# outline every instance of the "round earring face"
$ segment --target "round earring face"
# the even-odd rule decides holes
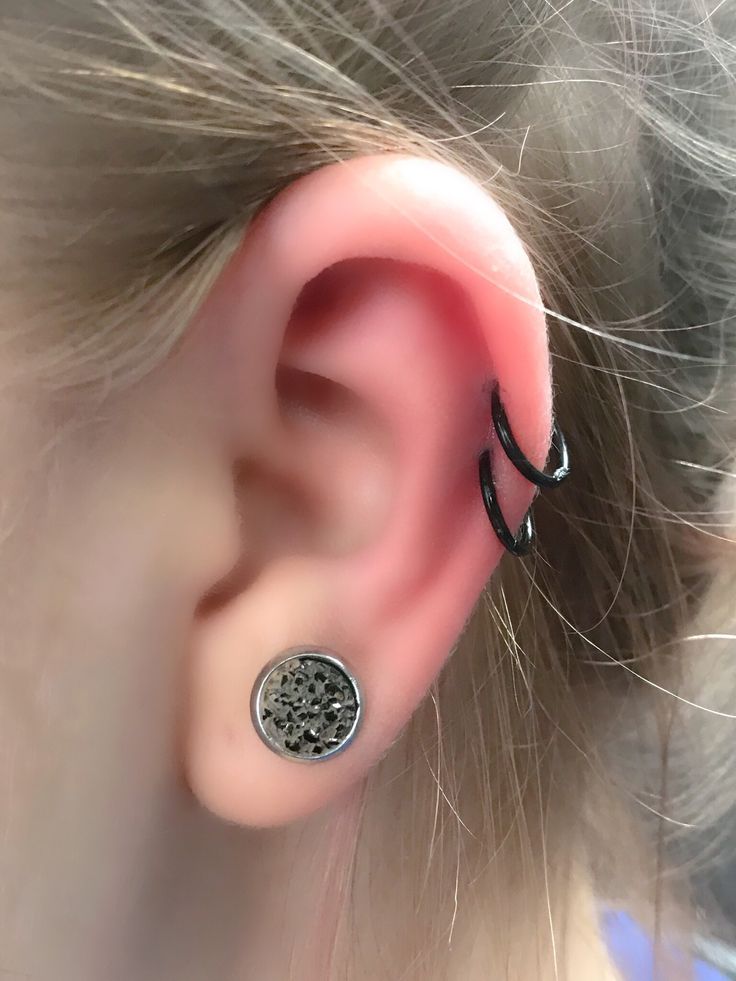
[[[253,689],[251,709],[253,722],[263,741],[275,752],[282,756],[305,761],[322,760],[334,755],[347,747],[357,732],[362,713],[361,696],[357,681],[338,657],[320,650],[296,649],[287,652],[271,663],[262,671]]]

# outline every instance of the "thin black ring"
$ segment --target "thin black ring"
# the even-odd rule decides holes
[[[540,487],[550,489],[559,486],[568,476],[570,472],[569,451],[563,435],[557,423],[553,426],[552,443],[559,453],[560,463],[553,473],[548,474],[534,467],[521,451],[513,435],[501,400],[498,385],[492,392],[492,415],[494,426],[500,442],[510,461],[527,480]]]
[[[490,451],[486,448],[479,457],[479,474],[482,497],[489,520],[497,536],[506,549],[517,557],[525,556],[532,548],[535,536],[535,529],[530,509],[527,513],[516,536],[510,530],[502,514],[497,497],[492,475]]]

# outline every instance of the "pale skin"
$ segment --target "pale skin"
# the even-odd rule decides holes
[[[95,408],[70,397],[61,405],[18,372],[25,355],[9,346],[3,350],[0,467],[2,510],[0,650],[0,979],[27,976],[42,981],[200,981],[205,978],[288,978],[289,947],[313,927],[290,897],[309,894],[311,869],[327,848],[326,830],[353,806],[354,788],[394,741],[444,662],[503,550],[490,532],[476,485],[476,460],[488,423],[484,385],[497,379],[520,443],[537,464],[545,458],[552,398],[545,321],[534,272],[518,237],[491,196],[450,168],[405,157],[384,156],[327,168],[286,189],[257,219],[172,356],[143,381]],[[366,716],[359,738],[342,756],[313,767],[280,759],[260,742],[251,725],[247,697],[260,668],[280,651],[306,642],[331,648],[351,660],[365,690]],[[591,896],[583,876],[575,901],[570,953],[572,977],[615,978],[598,938]],[[497,475],[505,512],[517,524],[532,500],[530,487],[508,465]],[[488,954],[468,942],[462,979],[486,977]],[[306,302],[294,309],[305,284],[330,268]]]

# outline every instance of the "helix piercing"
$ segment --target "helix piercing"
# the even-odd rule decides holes
[[[498,538],[507,550],[517,557],[522,557],[530,551],[535,539],[535,530],[531,511],[527,512],[520,528],[516,535],[512,533],[501,511],[496,492],[492,475],[490,451],[486,448],[481,454],[479,460],[479,476],[482,496],[488,518]]]
[[[317,648],[306,647],[289,649],[267,664],[256,679],[251,698],[251,717],[258,735],[272,751],[283,757],[304,761],[324,760],[344,750],[357,734],[362,714],[362,697],[357,680],[342,660],[332,653]]]
[[[498,385],[492,392],[492,415],[494,426],[500,442],[510,461],[526,479],[540,488],[549,489],[557,487],[566,479],[570,472],[569,453],[566,442],[557,422],[553,424],[552,443],[559,455],[559,466],[551,473],[546,473],[534,467],[521,451],[513,435],[501,400]]]
[[[569,450],[559,425],[554,423],[552,435],[552,445],[557,451],[560,460],[557,467],[551,474],[537,469],[523,454],[512,433],[500,396],[497,385],[493,390],[491,402],[493,423],[501,446],[512,464],[527,480],[542,489],[550,489],[558,486],[569,476],[570,470]],[[530,551],[535,539],[535,528],[530,509],[525,516],[518,532],[514,535],[508,526],[501,511],[493,479],[490,450],[485,448],[479,456],[479,478],[482,497],[487,515],[496,535],[507,550],[519,558]]]

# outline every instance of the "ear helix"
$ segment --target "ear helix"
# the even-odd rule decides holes
[[[557,487],[570,475],[569,451],[564,437],[557,423],[553,425],[552,443],[559,456],[559,464],[553,472],[547,473],[538,469],[525,457],[514,437],[501,399],[498,384],[492,392],[491,404],[494,427],[501,446],[513,466],[530,482],[542,489],[551,489]],[[518,558],[530,552],[534,542],[535,532],[531,511],[527,512],[517,533],[513,534],[506,522],[499,505],[492,473],[490,449],[485,448],[479,458],[479,478],[482,496],[487,515],[496,535],[507,550]]]
[[[314,762],[327,759],[346,749],[358,732],[363,712],[362,694],[356,678],[343,661],[333,653],[314,647],[288,649],[266,665],[255,682],[251,700],[252,721],[260,737],[271,750],[279,755],[293,760]]]

